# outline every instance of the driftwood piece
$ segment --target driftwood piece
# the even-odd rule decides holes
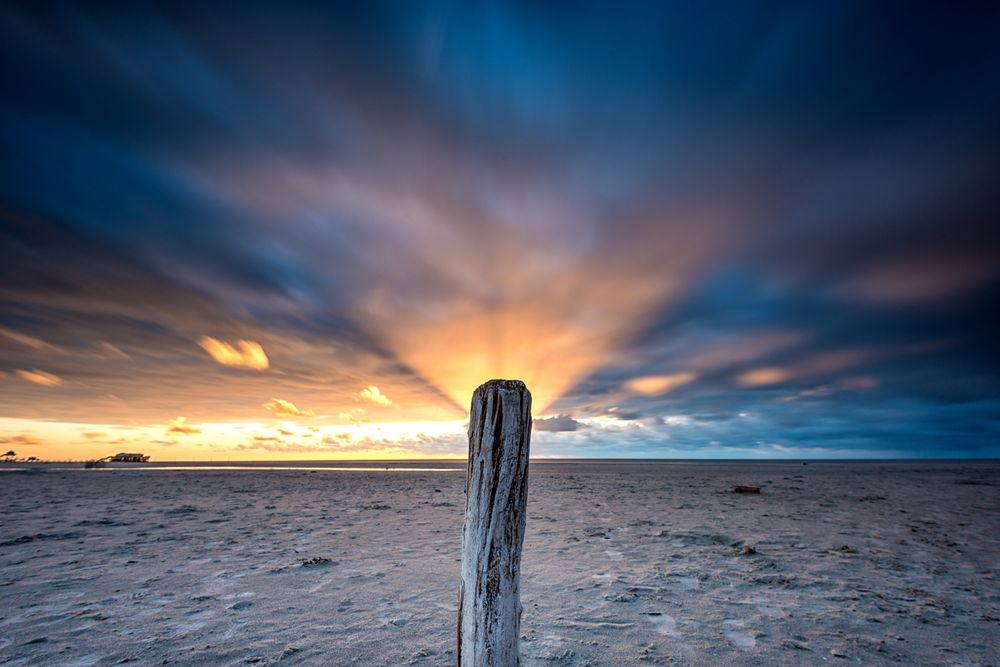
[[[519,648],[521,605],[519,594],[520,562],[526,519],[528,464],[531,426],[531,396],[523,382],[515,380],[491,380],[478,388],[473,395],[470,416],[466,514],[463,535],[463,549],[457,635],[457,664],[461,667],[507,667],[520,665]]]
[[[735,493],[756,494],[760,494],[762,488],[753,486],[736,486],[734,490]]]

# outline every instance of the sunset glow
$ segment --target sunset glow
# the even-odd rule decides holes
[[[942,11],[844,5],[760,8],[735,4],[712,12],[667,6],[605,10],[503,3],[305,8],[249,5],[222,18],[207,6],[51,9],[22,3],[0,8],[0,49],[9,73],[0,115],[4,177],[0,182],[0,440],[21,457],[88,458],[132,449],[160,459],[378,458],[461,456],[471,393],[490,378],[519,378],[531,389],[537,426],[533,455],[582,457],[979,456],[999,454],[1000,376],[995,351],[1000,252],[997,240],[995,45],[986,30],[969,31]]]

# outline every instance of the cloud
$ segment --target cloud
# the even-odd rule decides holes
[[[275,438],[254,438],[252,443],[241,443],[234,448],[239,451],[260,450],[277,453],[312,453],[317,454],[361,452],[370,451],[408,453],[423,452],[428,444],[434,444],[418,437],[409,442],[384,439],[362,438],[354,441],[348,434],[338,434],[334,437],[326,436],[321,442],[303,443],[291,443],[283,442]]]
[[[616,419],[624,421],[635,421],[644,418],[645,416],[641,411],[635,410],[623,410],[617,406],[613,406],[607,410],[608,414],[609,414]]]
[[[696,376],[692,373],[675,373],[677,374],[647,376],[635,378],[628,380],[625,384],[625,388],[634,393],[651,396],[659,395],[667,393],[677,388],[694,380]]]
[[[166,433],[182,434],[184,435],[201,433],[202,431],[186,422],[186,418],[182,416],[178,416],[168,422]]]
[[[841,391],[867,391],[878,387],[878,382],[875,378],[861,377],[843,379],[837,383],[821,385],[816,387],[801,390],[796,394],[784,397],[778,400],[782,402],[791,402],[809,399],[821,399],[829,397]]]
[[[30,336],[5,327],[0,327],[0,335],[5,337],[33,350],[39,351],[56,352],[61,352],[59,348],[35,337]]]
[[[369,385],[368,387],[358,392],[357,397],[363,400],[379,405],[388,407],[393,404],[389,397],[382,393],[378,387],[374,385]]]
[[[130,355],[125,352],[118,347],[107,341],[101,341],[96,345],[100,351],[99,354],[100,358],[107,359],[111,359],[126,360],[131,358]]]
[[[315,412],[311,410],[304,410],[299,408],[291,402],[277,398],[273,398],[261,406],[279,415],[306,417],[314,416]]]
[[[340,412],[337,417],[343,421],[358,422],[362,422],[366,421],[364,415],[366,411],[362,408],[353,408],[349,411]]]
[[[561,414],[550,417],[534,419],[532,427],[535,431],[562,432],[575,431],[581,428],[585,428],[586,425],[574,419],[569,415],[565,414]]]
[[[766,367],[746,371],[738,375],[736,379],[741,384],[745,386],[762,386],[779,384],[788,380],[791,378],[791,372],[781,368]]]
[[[107,437],[108,435],[107,433],[99,432],[85,432],[81,434],[85,439],[89,439],[91,440],[103,438]]]
[[[199,345],[219,363],[227,366],[244,367],[256,370],[263,370],[269,368],[269,359],[260,344],[249,340],[239,340],[237,344],[239,349],[228,343],[205,335],[199,340]]]
[[[42,444],[41,440],[30,434],[25,433],[11,436],[0,436],[0,446],[16,445],[23,446],[34,446]]]
[[[0,19],[0,61],[17,63],[14,81],[24,100],[4,108],[4,152],[17,167],[0,180],[0,325],[0,368],[9,371],[0,391],[4,415],[82,423],[164,423],[179,413],[245,422],[266,395],[293,396],[306,407],[358,405],[389,413],[354,398],[363,378],[391,388],[407,417],[459,418],[475,385],[493,376],[520,377],[531,387],[537,414],[606,415],[690,415],[694,425],[669,428],[676,447],[687,430],[693,453],[712,442],[804,444],[815,439],[809,425],[849,414],[826,434],[851,434],[851,445],[911,452],[914,442],[935,442],[927,450],[998,452],[1000,377],[994,309],[1000,295],[995,149],[1000,99],[979,94],[995,74],[995,36],[975,10],[936,11],[900,7],[878,17],[900,28],[892,40],[871,41],[871,15],[861,2],[757,10],[736,41],[724,31],[699,31],[713,16],[696,10],[672,17],[669,9],[579,13],[566,30],[531,32],[559,18],[533,3],[507,3],[491,12],[425,4],[405,14],[337,8],[303,13],[294,2],[223,25],[206,12],[119,11],[82,7],[39,12],[22,2]],[[619,455],[619,442],[596,427],[546,437],[584,442],[580,453]],[[426,27],[447,19],[449,34],[430,71],[417,67]],[[13,370],[39,367],[67,375],[62,389],[30,390]],[[281,372],[251,373],[238,337],[268,348]],[[194,343],[208,333],[225,338],[210,346],[236,369],[214,372]],[[824,389],[846,376],[878,376],[879,388],[865,393]],[[811,363],[812,357],[847,346],[878,350],[872,358]],[[501,69],[494,62],[510,48],[508,33],[535,35]],[[951,340],[952,344],[903,358],[880,351]],[[864,44],[854,59],[814,45]],[[698,374],[684,384],[643,379],[679,371]],[[655,453],[664,442],[648,427],[649,444],[625,453]],[[114,111],[114,123],[90,112],[98,100]],[[793,380],[769,385],[768,368],[783,370]],[[127,362],[97,341],[110,341],[133,357]],[[121,62],[151,76],[130,77]],[[56,366],[47,344],[64,352]],[[605,48],[612,32],[623,48]],[[733,63],[754,62],[751,75]]]
[[[53,386],[58,386],[62,384],[62,379],[54,374],[36,369],[30,371],[26,370],[17,370],[18,375],[25,380],[39,385],[52,387]]]

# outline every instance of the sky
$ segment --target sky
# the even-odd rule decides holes
[[[796,458],[1000,457],[1000,11],[996,3],[809,2],[631,3],[458,2],[282,3],[3,3],[0,11],[0,449],[26,456],[81,459],[137,450],[162,460],[464,457],[469,399],[477,384],[496,377],[524,379],[534,397],[533,455],[555,457]]]

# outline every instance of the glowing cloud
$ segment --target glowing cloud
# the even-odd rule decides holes
[[[26,370],[18,370],[17,373],[23,379],[36,384],[49,387],[62,385],[62,379],[56,375],[36,369],[30,371]]]
[[[306,417],[314,416],[316,412],[309,410],[302,410],[292,403],[278,398],[272,398],[271,400],[263,404],[262,407],[279,415]]]
[[[737,381],[746,386],[761,386],[779,384],[789,379],[791,375],[787,370],[776,368],[759,368],[753,370],[747,371],[737,376]]]
[[[239,349],[228,343],[208,336],[204,336],[199,340],[199,345],[212,356],[214,360],[223,365],[238,367],[244,367],[256,370],[263,370],[269,368],[269,360],[260,344],[249,340],[239,340],[237,344]]]
[[[664,394],[692,381],[696,376],[692,373],[678,373],[674,374],[638,377],[630,380],[625,384],[625,388],[631,392],[649,396],[659,395]]]
[[[168,422],[166,432],[173,434],[180,434],[184,435],[201,433],[201,429],[195,427],[187,423],[186,422],[186,418],[182,416],[178,416]]]
[[[379,405],[388,407],[393,404],[389,397],[382,393],[378,387],[374,385],[369,385],[369,386],[357,394],[358,398]]]

